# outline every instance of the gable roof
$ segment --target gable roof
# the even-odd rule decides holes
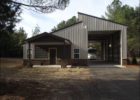
[[[51,37],[55,39],[57,39],[61,41],[64,41],[65,43],[65,39],[67,41],[71,44],[71,41],[67,39],[54,35],[46,32],[43,33],[35,36],[34,36],[25,40],[28,42],[32,42],[42,37]]]
[[[82,23],[82,21],[79,21],[69,26],[65,27],[61,29],[59,29],[55,31],[49,33],[45,32],[32,37],[25,40],[25,41],[29,42],[33,42],[32,41],[42,37],[45,36],[49,36],[57,38],[64,41],[65,40],[67,40],[70,44],[71,42],[71,41],[67,39],[57,36],[53,34],[52,33],[65,29],[71,27],[80,23]]]
[[[115,24],[117,24],[122,25],[127,27],[128,26],[117,22],[116,22],[106,19],[98,17],[91,15],[79,12],[77,13],[79,14],[91,17],[95,18],[106,21],[111,22]]]

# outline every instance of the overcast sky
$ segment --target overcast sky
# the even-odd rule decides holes
[[[70,0],[70,4],[68,6],[65,10],[56,10],[55,12],[47,14],[47,13],[44,14],[35,12],[24,8],[23,9],[21,16],[22,21],[18,23],[16,27],[18,29],[20,28],[18,27],[23,27],[26,32],[27,34],[28,32],[28,37],[32,36],[32,31],[37,24],[40,28],[40,31],[43,32],[50,32],[53,27],[57,25],[57,24],[63,20],[66,20],[72,17],[73,16],[77,16],[77,12],[80,12],[92,15],[99,17],[100,17],[105,14],[106,8],[113,0]],[[139,0],[121,0],[122,4],[127,4],[133,7],[140,5],[139,4]]]

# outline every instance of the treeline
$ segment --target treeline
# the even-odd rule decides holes
[[[128,56],[139,56],[140,58],[140,6],[135,7],[135,8],[128,5],[123,5],[121,1],[119,0],[114,0],[109,6],[108,4],[107,10],[105,14],[105,16],[103,16],[104,18],[120,23],[124,24],[128,26],[127,29],[127,37],[128,35],[127,39],[128,51]]]
[[[23,28],[18,29],[20,30],[15,30],[15,28],[14,28],[16,24],[16,23],[20,21],[20,12],[21,14],[20,4],[15,4],[13,3],[9,0],[1,0],[0,7],[0,57],[22,57],[22,50],[23,52],[22,47],[23,43],[26,38],[26,34]]]
[[[55,31],[66,27],[71,26],[71,25],[76,23],[78,20],[75,15],[74,17],[73,15],[73,17],[69,19],[66,21],[62,20],[64,21],[62,21],[56,26],[51,30],[54,31]]]
[[[23,28],[18,29],[20,30],[15,30],[13,33],[5,32],[0,33],[0,57],[22,57],[23,55],[23,45],[25,40],[27,36]]]
[[[114,0],[111,4],[107,6],[107,9],[104,16],[101,16],[105,19],[106,19],[116,22],[123,24],[127,26],[127,37],[128,53],[128,57],[131,56],[131,57],[134,56],[140,57],[140,8],[139,6],[135,7],[135,8],[128,5],[123,5],[121,1],[119,0]],[[57,26],[52,29],[52,31],[53,31],[64,28],[73,24],[77,22],[79,20],[74,16],[66,21],[61,21]]]
[[[0,57],[22,57],[23,49],[22,51],[22,46],[27,36],[26,33],[23,28],[18,29],[20,30],[15,30],[16,23],[20,22],[20,14],[22,13],[22,9],[21,6],[28,7],[28,8],[37,12],[45,13],[49,13],[53,12],[57,9],[63,10],[68,6],[69,2],[69,0],[45,0],[47,1],[41,0],[25,0],[27,1],[21,0],[0,0]],[[38,34],[39,30],[38,26],[37,29],[36,27],[34,32],[33,30],[33,35],[34,35]],[[49,2],[51,3],[48,3]]]
[[[23,5],[24,4],[12,2],[14,1],[12,0],[1,0],[0,7],[0,57],[22,57],[22,46],[27,36],[26,33],[23,28],[18,29],[20,30],[15,30],[15,27],[16,23],[20,22],[20,14],[22,13],[21,9],[21,5]],[[123,5],[121,1],[119,0],[114,0],[109,6],[108,4],[107,10],[105,14],[106,15],[102,17],[106,19],[107,19],[124,24],[128,26],[127,34],[128,38],[128,56],[140,56],[140,8],[139,6],[134,8],[128,5]],[[55,27],[51,30],[53,31],[69,26],[77,22],[77,18],[75,16],[66,21],[63,21],[60,23]],[[39,28],[37,28],[34,32],[33,36],[34,35],[35,35],[39,32]],[[42,1],[40,0],[32,0],[35,2]],[[60,5],[58,6],[62,6],[64,5]],[[40,7],[42,6],[38,6],[36,7]],[[62,0],[62,1],[66,1],[65,0]],[[67,1],[69,1],[70,0],[66,0]]]

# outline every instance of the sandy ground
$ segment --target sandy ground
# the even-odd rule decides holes
[[[19,64],[21,64],[20,60],[17,62],[13,61],[9,62],[7,60],[5,64],[5,62],[1,62],[0,73],[0,100],[138,100],[140,99],[139,92],[140,94],[139,71],[140,71],[139,67],[117,68],[25,68]]]

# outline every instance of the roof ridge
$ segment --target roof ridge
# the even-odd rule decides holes
[[[102,20],[108,21],[114,23],[128,27],[127,26],[127,25],[121,23],[115,22],[111,20],[106,19],[95,16],[87,14],[80,12],[77,13],[80,14],[92,17]]]

